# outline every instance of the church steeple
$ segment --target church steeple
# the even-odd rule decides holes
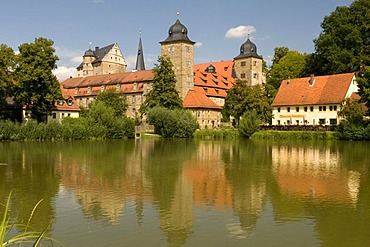
[[[136,64],[135,70],[145,70],[144,56],[143,52],[141,36],[141,32],[140,30],[140,35],[138,49]]]

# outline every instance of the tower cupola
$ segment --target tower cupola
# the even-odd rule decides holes
[[[168,35],[167,39],[159,43],[164,43],[178,41],[183,41],[188,42],[193,44],[196,42],[191,41],[188,37],[188,29],[181,23],[179,19],[177,19],[175,23],[169,28]]]
[[[244,58],[251,57],[260,58],[262,57],[257,54],[257,46],[248,38],[246,42],[241,45],[240,50],[240,54],[235,58]]]

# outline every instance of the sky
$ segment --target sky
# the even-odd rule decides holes
[[[226,0],[122,0],[0,0],[0,44],[6,44],[17,52],[19,44],[34,42],[35,38],[42,37],[53,40],[56,54],[59,58],[58,67],[54,72],[60,81],[75,75],[76,68],[82,61],[82,56],[89,47],[93,50],[96,46],[103,47],[117,42],[128,65],[127,71],[131,71],[135,66],[140,30],[141,30],[146,69],[152,69],[160,54],[160,41],[167,39],[169,27],[178,19],[188,28],[188,37],[195,42],[195,49],[194,60],[195,64],[214,62],[224,60],[231,60],[240,53],[240,47],[248,37],[257,45],[257,53],[262,56],[269,65],[274,54],[274,48],[284,46],[302,53],[314,53],[314,45],[313,41],[322,31],[321,24],[325,16],[329,15],[339,6],[349,6],[353,0]]]

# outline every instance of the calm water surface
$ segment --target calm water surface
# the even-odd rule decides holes
[[[0,202],[4,203],[12,190],[11,213],[17,222],[26,222],[35,204],[42,198],[30,224],[41,230],[51,224],[49,234],[69,246],[289,246],[368,246],[370,242],[370,142],[256,142],[252,141],[212,142],[189,140],[126,140],[122,141],[70,142],[0,142]]]

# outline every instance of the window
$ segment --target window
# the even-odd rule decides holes
[[[311,113],[312,111],[313,113],[314,108],[312,105],[310,108]]]
[[[290,112],[290,107],[287,107],[287,112]]]
[[[330,119],[330,125],[337,125],[337,120],[335,117],[334,119]]]
[[[68,117],[72,116],[70,115],[72,114],[68,113]]]
[[[104,91],[105,89],[105,85],[102,85],[101,87],[101,91]]]
[[[62,106],[63,104],[63,100],[59,100],[58,105]]]
[[[319,124],[321,125],[325,125],[325,118],[321,119],[319,119]]]
[[[64,118],[64,113],[62,113],[62,118]]]
[[[246,66],[246,62],[244,61],[243,61],[239,64],[243,67]]]
[[[280,120],[277,120],[277,125],[281,125],[281,124]]]
[[[299,120],[296,120],[296,125],[299,125]]]
[[[136,98],[134,94],[132,97],[132,102],[135,103],[136,102]]]
[[[135,82],[133,85],[133,90],[135,90],[136,91],[138,87],[138,84]],[[149,91],[149,88],[148,89]]]
[[[335,104],[334,108],[334,111],[337,111],[337,106]]]
[[[258,62],[257,64],[257,61],[254,61],[254,66],[257,66]]]
[[[277,108],[277,111],[280,112],[281,108],[279,108],[281,107]]]
[[[304,111],[307,112],[308,108],[306,107],[304,107]]]
[[[241,78],[245,78],[246,77],[244,72],[243,74],[242,72],[241,77]]]
[[[68,98],[67,103],[70,107],[71,106],[73,102],[72,98],[70,98],[72,97]]]
[[[53,119],[56,119],[56,113],[53,113],[52,116]]]
[[[299,107],[296,107],[296,112],[299,112]]]
[[[319,106],[319,111],[322,111],[322,106]]]
[[[91,92],[91,86],[88,86],[88,88],[87,93],[90,94]]]
[[[333,111],[333,106],[329,106],[329,110],[332,111]]]
[[[258,74],[256,73],[254,73],[253,77],[256,79],[258,79]]]
[[[117,84],[116,87],[116,91],[120,91],[120,84]]]
[[[78,93],[78,88],[76,86],[75,91],[75,95],[79,94]]]
[[[323,111],[326,111],[326,106],[323,106]]]

